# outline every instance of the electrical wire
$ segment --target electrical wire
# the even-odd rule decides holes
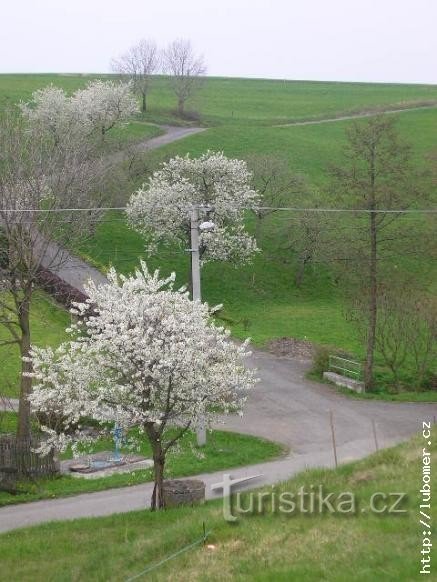
[[[256,207],[257,210],[267,210],[284,211],[326,213],[370,213],[413,214],[437,214],[437,208],[415,209],[365,209],[360,208],[356,209],[352,208],[325,208],[285,207],[262,206],[263,207]],[[64,208],[42,209],[0,209],[0,213],[47,213],[78,212],[85,212],[98,211],[102,212],[117,211],[126,211],[126,207],[88,207],[86,208]],[[249,210],[253,210],[253,207],[243,206],[235,206],[234,209]],[[153,209],[161,209],[168,208],[169,205],[154,205]],[[191,210],[191,205],[184,208],[178,207],[178,210]]]

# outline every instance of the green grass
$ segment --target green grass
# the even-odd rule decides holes
[[[344,320],[341,297],[338,289],[331,282],[328,271],[320,266],[310,271],[302,288],[297,290],[293,281],[294,270],[292,264],[284,264],[281,260],[284,256],[277,258],[267,235],[264,253],[256,258],[252,264],[235,270],[232,266],[221,264],[209,265],[202,271],[203,297],[212,304],[223,303],[233,332],[239,337],[250,335],[257,345],[261,345],[273,337],[289,336],[310,340],[317,343],[334,345],[361,355],[360,346],[353,327]],[[280,128],[218,127],[159,149],[151,155],[155,163],[170,156],[190,152],[197,155],[209,148],[223,150],[230,156],[244,157],[251,153],[280,153],[287,156],[292,169],[306,175],[312,183],[321,186],[325,183],[329,164],[340,161],[345,141],[345,130],[350,122],[340,122],[333,124]],[[121,221],[123,214],[115,213],[107,216],[107,221],[99,225],[95,238],[80,250],[104,267],[110,263],[125,272],[134,270],[140,256],[144,258],[144,247],[142,239]],[[424,155],[433,148],[437,123],[437,111],[404,112],[399,117],[399,127],[403,137],[412,139],[418,161],[423,163]],[[181,284],[186,282],[188,270],[188,256],[177,249],[161,251],[158,256],[147,259],[151,268],[161,268],[164,274],[174,270],[178,274]],[[399,256],[399,261],[426,281],[431,280],[436,266],[425,259],[419,264]],[[280,221],[291,214],[285,213],[267,225],[267,234],[272,233]],[[340,225],[344,219],[341,214],[331,218]],[[335,205],[335,200],[326,199],[326,205]],[[430,228],[435,227],[435,221],[431,221]]]
[[[15,412],[7,410],[8,411],[0,411],[0,433],[15,433],[17,426],[17,415]]]
[[[311,184],[319,189],[326,205],[335,207],[337,200],[322,193],[328,181],[328,169],[331,164],[341,164],[345,142],[345,131],[351,122],[347,121],[316,125],[277,128],[273,125],[292,120],[329,117],[351,112],[425,102],[437,99],[437,86],[351,83],[333,83],[210,78],[189,108],[201,111],[203,124],[212,126],[206,131],[148,153],[148,167],[172,156],[189,152],[195,156],[208,149],[223,150],[226,155],[243,158],[254,152],[285,156],[291,169],[306,176]],[[203,297],[211,304],[223,303],[225,320],[236,337],[251,336],[256,345],[263,345],[271,339],[285,335],[340,347],[361,359],[363,351],[353,326],[344,320],[341,290],[332,283],[328,268],[318,265],[308,272],[303,286],[299,289],[293,284],[294,270],[291,256],[278,257],[271,240],[277,229],[292,214],[284,213],[267,222],[264,252],[250,265],[237,269],[225,264],[208,265],[202,272]],[[105,268],[111,263],[124,273],[134,269],[140,257],[144,258],[143,241],[121,221],[122,215],[109,214],[98,229],[95,238],[78,250],[95,264]],[[398,126],[403,137],[412,142],[417,166],[424,166],[427,154],[436,149],[437,109],[403,112],[398,115]],[[87,82],[92,76],[50,75],[0,75],[0,101],[26,99],[36,88],[53,82],[71,91]],[[150,122],[173,122],[174,99],[169,88],[168,79],[160,77],[155,79],[149,98],[150,111],[143,118]],[[178,249],[166,249],[147,261],[152,269],[160,267],[163,275],[175,270],[181,284],[186,283],[188,270],[188,256]],[[411,272],[426,284],[436,279],[435,262],[424,256],[419,262],[398,257],[398,266]],[[141,139],[143,126],[152,135],[156,127],[136,121],[120,132],[125,139]],[[118,201],[127,200],[131,191],[119,192]],[[331,220],[343,225],[344,215],[334,215]],[[435,229],[435,218],[425,228]],[[435,194],[433,199],[428,202],[430,207],[435,205]],[[289,202],[300,206],[298,198]]]
[[[114,128],[106,136],[106,147],[116,149],[125,148],[133,144],[145,141],[162,134],[163,132],[159,126],[141,121],[132,121],[125,126]]]
[[[32,342],[38,346],[56,346],[66,338],[65,329],[70,324],[70,317],[68,313],[62,309],[50,298],[45,293],[37,292],[34,296],[31,315]],[[9,396],[17,396],[18,390],[20,371],[20,356],[18,347],[16,345],[0,346],[0,359],[1,363],[0,372],[0,393]],[[4,327],[0,325],[0,343],[2,339],[11,339]]]
[[[289,121],[328,117],[346,113],[391,106],[415,104],[437,100],[437,87],[432,85],[414,85],[322,82],[227,78],[207,78],[202,89],[188,105],[188,110],[198,111],[204,124],[210,125],[272,125]],[[0,75],[0,103],[15,102],[28,99],[34,90],[52,83],[62,87],[69,92],[83,86],[90,80],[97,77],[92,75],[56,75],[52,74],[28,75],[8,75]],[[145,119],[161,122],[174,120],[172,112],[177,102],[170,88],[168,78],[156,77],[153,83],[149,98],[149,112]],[[108,75],[99,75],[98,78],[112,78]]]
[[[198,545],[155,568],[144,580],[234,580],[315,582],[320,580],[370,582],[375,580],[408,581],[419,579],[422,528],[418,515],[422,447],[429,448],[423,439],[416,437],[404,445],[381,451],[361,461],[342,466],[335,470],[317,470],[305,471],[289,481],[266,491],[296,493],[302,486],[307,491],[322,484],[325,494],[332,492],[335,496],[346,491],[355,494],[357,506],[356,514],[304,513],[297,512],[287,515],[271,511],[267,502],[263,514],[241,515],[236,525],[223,521],[221,501],[209,502],[201,507],[172,509],[162,513],[140,512],[63,522],[54,522],[1,535],[0,542],[4,580],[54,580],[65,581],[85,579],[90,581],[126,579],[163,560],[202,536],[202,523],[210,532],[207,545]],[[401,508],[407,511],[402,514],[376,514],[369,511],[371,497],[376,491],[389,495],[395,491],[408,494]],[[436,497],[432,496],[431,516],[437,508]],[[431,450],[434,455],[436,450],[434,430]],[[432,536],[437,532],[433,524]]]
[[[194,475],[206,472],[212,472],[256,463],[268,460],[278,456],[284,452],[284,448],[280,445],[260,438],[224,431],[213,431],[207,435],[207,445],[199,449],[196,444],[196,437],[194,433],[188,432],[179,442],[178,448],[168,454],[166,477],[170,478]],[[4,492],[0,492],[0,506],[72,495],[88,492],[105,490],[116,487],[131,486],[150,481],[152,477],[152,470],[135,471],[135,472],[88,480],[75,478],[63,475],[52,479],[41,479],[34,483],[28,482],[20,484],[18,494],[14,495]],[[113,442],[109,440],[101,440],[93,450],[98,451],[104,451],[113,450]],[[139,453],[147,458],[151,458],[151,447],[145,438],[141,443]],[[0,431],[7,432],[1,427],[14,429],[14,415],[9,414],[4,425],[0,424]],[[71,458],[71,452],[67,452],[61,458]]]

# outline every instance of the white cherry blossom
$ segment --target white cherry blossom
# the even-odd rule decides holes
[[[202,231],[200,237],[202,261],[215,260],[230,261],[240,263],[248,261],[258,249],[255,240],[244,228],[245,209],[257,207],[259,199],[258,193],[250,187],[250,174],[244,161],[228,158],[221,152],[207,152],[198,158],[178,156],[163,164],[141,188],[131,196],[127,209],[129,225],[146,238],[146,247],[150,254],[155,252],[158,244],[179,244],[183,248],[188,248],[190,233],[190,207],[199,206],[200,222],[214,222],[214,228]]]
[[[185,290],[173,290],[174,275],[162,280],[157,272],[150,274],[144,262],[132,276],[119,275],[112,269],[108,275],[108,283],[98,286],[91,281],[87,287],[88,301],[74,306],[73,311],[79,322],[68,329],[73,338],[56,349],[32,347],[31,357],[33,366],[34,390],[30,398],[33,411],[54,413],[62,420],[58,431],[45,429],[47,437],[41,449],[43,453],[53,447],[63,450],[69,445],[89,440],[89,434],[80,428],[87,418],[98,422],[104,434],[108,422],[116,422],[127,431],[136,426],[149,440],[152,448],[155,470],[155,490],[152,502],[154,508],[163,506],[162,488],[166,453],[189,428],[196,425],[200,418],[209,425],[215,417],[213,410],[219,410],[223,413],[241,413],[247,393],[256,381],[254,369],[246,369],[247,343],[239,346],[230,341],[228,331],[215,325],[211,318],[211,310],[206,303],[191,302]],[[169,435],[166,429],[170,426],[178,428]]]

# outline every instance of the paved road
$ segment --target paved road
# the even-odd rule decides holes
[[[428,105],[413,107],[393,109],[389,109],[382,111],[372,111],[347,115],[329,118],[315,120],[299,121],[273,126],[276,127],[284,127],[297,126],[316,125],[326,123],[330,123],[349,120],[371,117],[384,114],[393,114],[406,112],[427,109],[433,109],[437,108],[437,104],[432,104]]]
[[[165,132],[164,134],[150,139],[137,145],[136,148],[139,151],[148,151],[168,144],[173,142],[206,130],[206,128],[192,127],[180,127],[165,125],[159,127],[161,127]]]
[[[274,461],[228,471],[234,478],[262,474],[259,479],[250,482],[250,486],[258,486],[284,480],[307,468],[314,467],[332,467],[334,463],[329,418],[329,412],[333,411],[339,463],[361,458],[376,450],[372,429],[372,419],[376,424],[377,436],[380,448],[389,446],[405,439],[420,430],[422,419],[432,419],[437,413],[437,404],[421,404],[355,400],[339,394],[329,387],[304,379],[309,362],[280,358],[257,350],[252,357],[252,364],[259,369],[261,381],[250,395],[243,418],[231,417],[221,428],[257,435],[279,441],[291,448],[286,456]],[[0,532],[52,520],[104,515],[141,509],[149,505],[152,487],[149,483],[132,487],[80,495],[68,498],[36,502],[8,507],[0,508]],[[211,485],[222,481],[223,471],[198,476],[207,483],[207,498],[213,498],[220,495],[220,491],[211,491]]]

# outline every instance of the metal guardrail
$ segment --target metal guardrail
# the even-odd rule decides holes
[[[337,356],[329,355],[329,369],[332,371],[340,371],[343,375],[351,377],[356,380],[361,380],[363,376],[363,367],[361,363],[351,360]]]

